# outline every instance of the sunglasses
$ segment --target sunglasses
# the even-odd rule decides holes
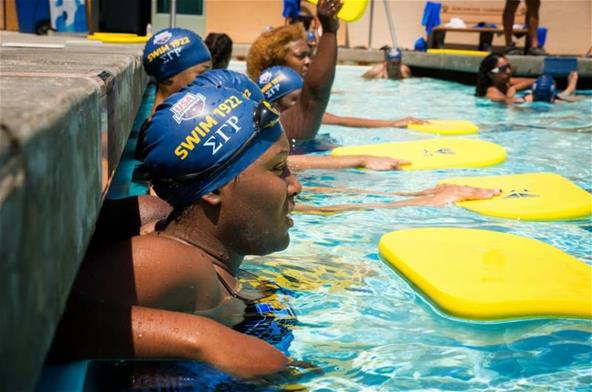
[[[280,120],[280,114],[268,101],[261,101],[254,110],[253,119],[255,129],[243,144],[224,161],[213,165],[201,171],[187,174],[178,177],[170,178],[161,178],[157,179],[158,182],[169,183],[181,183],[190,181],[200,177],[213,178],[225,170],[245,151],[251,146],[259,134],[274,127]]]
[[[502,66],[493,68],[490,72],[495,74],[503,72],[513,71],[514,69],[512,65],[511,64],[507,64]]]

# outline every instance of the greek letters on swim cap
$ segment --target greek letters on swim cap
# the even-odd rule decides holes
[[[303,79],[297,72],[290,68],[285,66],[276,66],[265,69],[258,78],[258,84],[266,99],[270,102],[274,102],[291,92],[302,88],[303,84]]]
[[[168,28],[160,31],[150,38],[146,44],[143,55],[143,65],[146,72],[150,75],[155,77],[159,81],[164,81],[195,65],[211,60],[211,56],[209,51],[201,37],[192,31],[180,28]]]
[[[235,89],[242,92],[243,96],[255,101],[260,102],[265,98],[257,85],[245,75],[238,72],[225,69],[213,69],[215,70],[210,70],[198,76],[191,84],[204,86],[227,87]]]
[[[202,196],[225,185],[238,175],[265,152],[281,135],[283,131],[279,122],[273,126],[252,136],[257,129],[254,123],[254,113],[258,103],[243,96],[241,92],[231,88],[191,85],[172,95],[159,105],[146,131],[144,165],[152,180],[154,189],[159,196],[174,206],[187,205],[197,200]],[[229,164],[225,169],[212,175],[208,174],[200,174],[188,181],[175,181],[177,178],[203,172],[223,164]],[[233,156],[248,140],[248,144],[237,157]]]

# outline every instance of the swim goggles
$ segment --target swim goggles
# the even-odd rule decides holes
[[[262,101],[254,108],[253,119],[255,129],[243,144],[230,155],[227,159],[220,163],[211,166],[201,171],[187,174],[178,177],[170,178],[161,178],[157,179],[158,182],[169,183],[181,183],[190,181],[200,177],[213,178],[228,168],[242,153],[248,149],[260,133],[272,128],[280,122],[280,113],[266,101]]]
[[[493,68],[490,72],[496,74],[502,72],[506,72],[515,70],[511,64],[507,64],[502,66]]]

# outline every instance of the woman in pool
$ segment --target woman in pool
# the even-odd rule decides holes
[[[314,139],[317,134],[321,124],[328,124],[367,128],[405,126],[411,122],[422,122],[422,120],[410,118],[399,120],[379,120],[351,117],[341,117],[326,112],[334,77],[337,58],[337,41],[336,34],[339,24],[335,16],[342,4],[336,0],[328,0],[317,3],[317,15],[323,28],[323,33],[319,40],[316,54],[312,61],[305,31],[300,24],[284,26],[274,29],[259,36],[252,45],[247,58],[247,73],[254,81],[258,79],[263,70],[276,65],[284,65],[296,70],[304,79],[300,101],[290,109],[282,112],[282,122],[289,139],[304,140]]]
[[[289,364],[286,356],[267,342],[241,332],[252,333],[254,324],[277,322],[270,328],[275,331],[279,322],[284,327],[281,333],[288,331],[293,315],[285,305],[282,310],[269,292],[241,291],[237,279],[245,255],[263,255],[286,248],[290,241],[288,230],[293,224],[290,214],[295,208],[295,197],[302,188],[287,166],[289,144],[279,121],[279,115],[270,105],[250,100],[234,89],[193,85],[171,96],[158,107],[147,130],[145,162],[158,195],[172,206],[173,210],[162,230],[153,234],[138,236],[111,246],[89,252],[79,271],[54,341],[51,359],[62,359],[130,357],[147,358],[182,358],[203,361],[235,376],[249,378],[281,371]],[[437,191],[412,200],[405,205],[427,205],[485,196],[482,189],[470,193],[456,188]]]
[[[535,80],[532,78],[520,78],[512,77],[512,66],[505,56],[493,53],[484,58],[479,67],[476,83],[476,90],[475,95],[479,97],[485,97],[493,101],[506,103],[510,104],[524,102],[524,99],[516,96],[517,92],[531,87]]]
[[[157,82],[157,89],[152,112],[164,99],[188,84],[198,75],[204,72],[212,67],[211,55],[206,45],[199,35],[190,30],[179,28],[168,28],[158,32],[146,43],[143,54],[143,65],[147,74],[155,78]]]
[[[362,75],[362,78],[367,79],[387,79],[398,80],[411,77],[411,71],[409,67],[402,63],[402,57],[400,49],[387,46],[383,46],[381,49],[384,53],[385,58],[383,62],[374,66]]]

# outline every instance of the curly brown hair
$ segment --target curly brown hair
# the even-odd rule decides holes
[[[271,31],[262,33],[252,44],[247,57],[247,74],[252,80],[256,81],[262,71],[269,67],[277,65],[284,65],[285,58],[288,52],[287,45],[291,42],[302,39],[306,40],[306,33],[301,23],[298,23],[275,28]]]

